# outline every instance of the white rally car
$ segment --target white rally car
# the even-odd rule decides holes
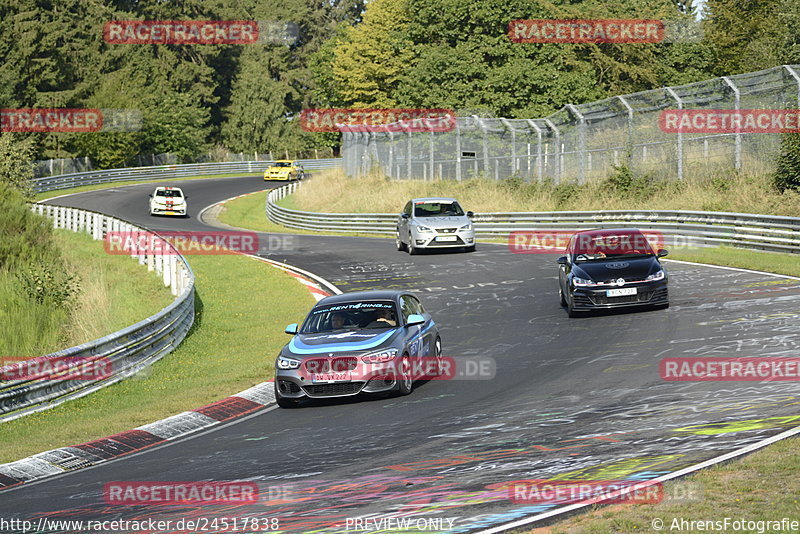
[[[187,198],[180,188],[174,187],[158,186],[150,196],[149,207],[149,211],[150,215],[164,215],[187,216]]]

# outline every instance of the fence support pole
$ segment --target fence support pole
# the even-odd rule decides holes
[[[435,179],[434,172],[434,134],[432,130],[429,134],[429,158],[430,178],[431,180]]]
[[[516,173],[517,169],[516,160],[517,162],[516,151],[516,131],[514,127],[508,119],[502,118],[501,121],[504,126],[511,132],[512,140],[512,146],[511,167],[512,175]]]
[[[527,121],[530,125],[536,132],[537,136],[537,179],[540,184],[543,179],[543,169],[542,148],[542,144],[543,136],[541,128],[536,124],[534,120],[528,119]]]
[[[568,103],[565,107],[576,117],[577,117],[579,122],[578,127],[578,134],[579,140],[578,147],[579,169],[578,183],[582,186],[585,182],[585,169],[586,147],[586,123],[584,115],[580,112],[576,106]]]
[[[394,153],[394,133],[388,130],[389,140],[389,144],[388,167],[388,174],[390,178],[393,178]]]
[[[552,129],[555,134],[554,140],[555,144],[555,151],[554,156],[556,164],[556,170],[554,183],[557,185],[560,183],[562,171],[561,160],[561,156],[560,131],[550,119],[543,119],[547,126]]]
[[[407,179],[411,179],[412,175],[412,162],[411,160],[412,156],[411,135],[411,131],[410,127],[406,127],[407,137],[406,171],[406,175]]]
[[[633,128],[634,110],[622,96],[617,97],[626,109],[628,117],[628,130],[626,146],[626,164],[630,169],[632,166],[633,151],[634,141],[634,132]],[[616,157],[615,158],[615,164],[617,164]]]
[[[800,109],[800,76],[794,68],[788,65],[783,66],[796,81],[798,86],[798,92],[797,105]]]
[[[741,133],[740,124],[737,120],[737,125],[735,137],[735,170],[741,170],[741,158],[742,138]],[[734,103],[735,101],[734,108],[737,112],[740,110],[740,103],[741,93],[739,89],[729,77],[725,76],[721,78],[732,90],[735,96]],[[707,139],[706,141],[706,147],[707,145]]]
[[[461,139],[461,133],[457,119],[456,121],[455,127],[456,143],[456,180],[460,182],[462,179],[462,167],[461,169],[462,162]]]
[[[482,120],[482,119],[475,115],[472,115],[473,119],[475,120],[479,127],[481,131],[483,154],[483,162],[484,172],[487,178],[490,174],[490,168],[488,150],[488,133]]]
[[[678,132],[677,137],[677,160],[678,158],[677,167],[678,179],[683,181],[684,175],[684,167],[683,140],[683,136],[682,132]],[[683,109],[683,101],[672,88],[668,87],[665,90],[677,101],[679,111]]]

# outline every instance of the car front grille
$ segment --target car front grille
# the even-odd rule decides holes
[[[324,397],[348,395],[353,395],[359,392],[364,384],[364,382],[345,382],[341,383],[308,385],[303,386],[303,388],[308,395],[314,397]]]
[[[459,236],[456,241],[437,241],[434,239],[430,241],[427,247],[435,247],[439,246],[443,247],[454,246],[463,246],[466,244]]]
[[[456,232],[458,228],[439,228],[435,230],[438,232],[436,233],[447,234],[451,234]]]
[[[305,361],[304,365],[307,371],[313,373],[342,372],[355,370],[358,364],[358,359],[355,357],[337,357],[335,358],[316,358]]]

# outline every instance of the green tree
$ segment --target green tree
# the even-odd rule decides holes
[[[785,1],[781,0],[707,0],[706,9],[705,35],[713,51],[714,57],[714,75],[722,76],[754,71],[776,66],[781,64],[781,54],[784,53],[789,30],[784,9],[789,9],[790,5],[796,5],[796,0]]]
[[[29,201],[33,195],[30,181],[33,177],[33,171],[31,163],[33,152],[33,145],[29,140],[15,139],[14,134],[0,133],[0,182],[16,188]]]

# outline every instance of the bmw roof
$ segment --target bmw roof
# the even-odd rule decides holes
[[[438,197],[430,197],[426,198],[422,198],[412,199],[412,203],[427,202],[457,202],[456,198]]]
[[[635,228],[607,228],[605,229],[597,229],[581,230],[574,233],[577,235],[610,236],[621,235],[633,234],[638,233],[642,233],[641,229]]]
[[[395,290],[372,290],[368,291],[361,291],[346,293],[338,295],[333,295],[320,300],[317,305],[324,305],[363,300],[396,300],[402,294],[409,294],[409,291]]]

